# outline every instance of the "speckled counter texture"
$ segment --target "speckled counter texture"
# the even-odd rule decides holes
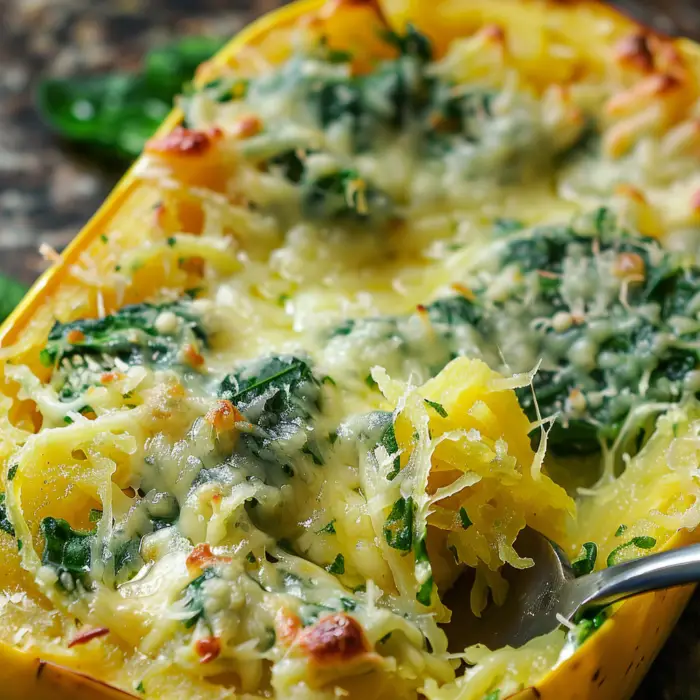
[[[41,241],[60,249],[75,235],[113,186],[121,172],[97,165],[55,139],[45,130],[32,104],[33,86],[42,74],[59,76],[137,66],[146,49],[180,35],[210,33],[223,36],[231,35],[252,19],[282,3],[271,0],[0,0],[0,271],[31,282],[45,266],[36,250]],[[633,700],[700,700],[700,591],[695,597]],[[700,0],[618,1],[627,10],[643,11],[646,22],[665,32],[700,37]]]

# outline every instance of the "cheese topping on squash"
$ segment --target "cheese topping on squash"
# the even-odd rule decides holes
[[[230,60],[203,67],[196,88],[181,99],[185,123],[150,141],[112,217],[98,220],[99,238],[61,264],[64,278],[19,337],[4,340],[0,451],[5,473],[0,518],[4,554],[1,638],[146,697],[335,697],[483,699],[536,681],[605,618],[553,633],[518,650],[448,649],[446,590],[461,585],[474,616],[509,595],[504,570],[534,564],[518,553],[517,535],[528,526],[563,545],[574,558],[583,544],[586,571],[662,545],[677,527],[696,526],[700,277],[691,242],[697,233],[695,94],[689,67],[672,43],[650,36],[605,38],[613,53],[594,57],[561,27],[541,27],[539,55],[516,25],[483,22],[441,42],[428,19],[392,32],[369,3],[332,3],[296,26],[278,28]]]

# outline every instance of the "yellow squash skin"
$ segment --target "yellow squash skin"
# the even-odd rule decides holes
[[[673,627],[693,590],[689,587],[641,596],[621,604],[610,620],[575,652],[534,687],[528,688],[514,696],[520,700],[539,698],[550,700],[623,700],[630,697]],[[443,49],[450,38],[487,23],[508,17],[509,24],[521,24],[525,30],[542,22],[545,13],[566,19],[565,25],[584,43],[591,23],[607,19],[614,33],[621,34],[635,27],[634,23],[607,7],[593,2],[567,3],[529,0],[381,0],[382,10],[391,26],[401,27],[410,21],[433,39]],[[109,223],[128,221],[133,202],[149,197],[147,186],[140,183],[133,174],[127,173],[105,203],[52,268],[43,275],[0,330],[0,346],[11,345],[28,327],[31,320],[66,277],[69,269]],[[83,675],[2,644],[0,650],[0,676],[4,700],[76,700],[84,698],[120,700],[134,696]],[[324,4],[319,0],[302,0],[262,18],[242,32],[220,53],[214,62],[225,62],[248,45],[261,45],[272,32],[294,24],[301,18],[316,12]],[[675,44],[693,68],[700,69],[700,49],[686,40]],[[360,37],[364,27],[359,13],[354,23],[351,14],[341,30]],[[666,548],[681,546],[694,540],[694,535],[683,530],[668,541]],[[168,133],[179,121],[182,115],[176,110],[165,121],[159,133]],[[595,43],[589,43],[588,52],[592,57],[596,50]],[[347,2],[347,6],[362,6],[361,2]]]
[[[80,698],[93,698],[101,700],[126,700],[134,696],[121,690],[108,685],[98,680],[22,652],[11,646],[2,643],[0,647],[0,656],[2,668],[3,697],[7,700],[25,700],[29,698],[39,700],[47,699],[56,700],[76,700]]]

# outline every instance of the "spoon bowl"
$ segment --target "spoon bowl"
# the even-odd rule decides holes
[[[496,649],[506,646],[519,647],[534,638],[550,632],[589,608],[603,606],[641,593],[700,582],[700,543],[655,554],[575,577],[568,558],[558,546],[539,533],[526,527],[519,535],[515,545],[519,555],[533,558],[534,565],[525,569],[504,568],[503,573],[510,587],[504,605],[490,604],[478,619],[463,602],[464,592],[470,589],[468,575],[464,575],[445,597],[445,604],[455,612],[447,628],[451,648],[456,651],[477,643]]]

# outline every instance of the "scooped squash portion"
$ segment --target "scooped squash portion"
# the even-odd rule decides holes
[[[572,654],[591,678],[598,658],[585,653],[608,640],[625,609],[604,611],[516,649],[450,649],[446,592],[453,587],[475,616],[507,598],[507,570],[534,565],[519,552],[518,534],[530,527],[561,544],[584,572],[645,554],[698,523],[697,445],[700,272],[696,258],[698,167],[695,64],[682,46],[651,34],[598,5],[439,0],[431,5],[390,0],[382,12],[370,1],[296,5],[253,30],[200,70],[197,85],[179,100],[181,112],[157,135],[113,198],[6,330],[0,354],[1,551],[7,556],[0,578],[0,642],[53,665],[17,692],[31,695],[42,677],[94,689],[100,681],[140,697],[203,700],[234,697],[492,700],[555,681]]]

